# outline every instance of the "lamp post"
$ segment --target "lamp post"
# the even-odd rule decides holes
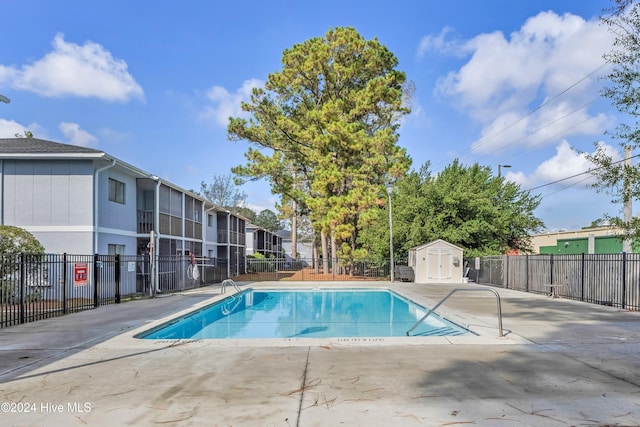
[[[503,165],[499,164],[498,167],[498,177],[501,177],[501,168],[510,168],[513,166],[506,164]]]
[[[392,284],[394,281],[394,266],[393,243],[393,234],[392,211],[392,200],[393,184],[389,182],[386,186],[386,190],[389,198],[389,218],[390,240],[390,277]]]
[[[10,103],[10,99],[5,96],[1,95],[0,96],[0,102],[3,102],[8,104]]]

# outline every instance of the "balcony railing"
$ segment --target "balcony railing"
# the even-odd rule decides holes
[[[173,217],[165,214],[160,214],[160,233],[164,234],[181,235],[182,228],[181,219],[177,217]],[[246,238],[245,234],[239,232],[223,230],[217,230],[217,244],[225,244],[229,243],[242,246],[246,245]],[[137,211],[137,233],[148,233],[154,230],[154,220],[155,218],[154,211],[143,211]],[[202,234],[202,224],[186,220],[185,237],[194,238],[199,238]]]
[[[242,233],[235,231],[231,231],[230,234],[230,243],[233,244],[244,244],[245,237]]]
[[[154,211],[137,211],[137,233],[148,233],[154,230]]]
[[[217,243],[229,243],[228,234],[229,233],[225,230],[218,230],[217,233]]]

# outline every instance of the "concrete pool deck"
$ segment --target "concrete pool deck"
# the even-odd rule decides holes
[[[640,426],[640,313],[496,288],[501,296],[505,337],[497,338],[496,298],[490,292],[458,293],[444,305],[441,312],[481,333],[479,337],[452,337],[364,340],[262,341],[158,341],[133,339],[133,335],[212,298],[220,298],[218,286],[153,299],[128,302],[0,330],[0,424],[4,426],[103,426],[124,425],[147,426],[386,426],[390,425],[425,426],[463,425],[510,426]],[[312,286],[387,287],[431,308],[454,287],[481,287],[477,285],[433,285],[380,282],[320,283]],[[305,283],[251,283],[252,288],[310,286]]]

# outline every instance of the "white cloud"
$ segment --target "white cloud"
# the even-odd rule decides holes
[[[35,123],[26,126],[12,120],[0,119],[0,138],[14,138],[16,134],[24,135],[25,130],[31,131],[34,135],[37,138],[42,136],[35,134],[40,132],[40,126]]]
[[[70,144],[79,146],[88,147],[93,147],[98,145],[98,139],[86,131],[81,129],[79,125],[75,123],[67,122],[60,122],[59,128],[63,134]]]
[[[510,172],[505,175],[505,179],[516,183],[525,189],[543,184],[559,181],[556,185],[565,186],[570,186],[574,185],[589,186],[595,182],[595,178],[586,172],[594,166],[586,157],[586,154],[574,150],[565,139],[556,148],[556,154],[552,157],[542,162],[529,177],[520,172]],[[599,147],[603,149],[605,153],[612,157],[613,161],[617,161],[622,159],[620,152],[612,146],[601,142]]]
[[[458,106],[483,127],[482,137],[472,145],[475,152],[493,152],[508,146],[530,146],[557,142],[568,136],[601,134],[610,120],[604,114],[594,115],[588,111],[589,104],[599,98],[595,87],[598,76],[594,71],[604,64],[602,54],[610,49],[613,37],[596,21],[586,21],[578,16],[567,14],[561,16],[551,12],[542,12],[526,21],[521,28],[507,37],[501,32],[481,34],[466,42],[464,48],[472,53],[470,59],[458,70],[450,73],[438,83],[438,91],[453,98]],[[550,104],[535,110],[548,100]],[[554,98],[566,90],[562,97]]]
[[[420,129],[421,128],[428,128],[432,126],[431,120],[422,106],[418,104],[417,98],[414,106],[412,106],[411,113],[401,118],[400,121],[401,126],[404,127],[410,124],[412,127]]]
[[[0,83],[3,83],[10,82],[14,79],[15,79],[18,73],[16,69],[12,67],[8,66],[4,66],[0,64]]]
[[[251,209],[257,213],[259,213],[264,210],[270,210],[277,213],[277,208],[275,208],[277,202],[276,198],[272,197],[267,198],[261,197],[255,195],[251,195],[247,197],[253,202],[246,206]]]
[[[226,128],[229,122],[229,117],[241,117],[247,114],[241,110],[241,103],[249,101],[253,88],[261,87],[265,84],[261,80],[255,79],[251,79],[243,82],[242,86],[233,93],[229,92],[226,88],[219,86],[214,86],[207,92],[206,97],[214,104],[205,108],[201,115],[202,119],[213,119],[215,123]]]
[[[458,55],[464,52],[459,52],[464,47],[456,40],[448,40],[446,36],[453,32],[453,29],[449,27],[444,27],[438,35],[427,35],[421,38],[416,55],[419,59],[429,52],[435,52]]]
[[[497,115],[491,123],[486,124],[482,130],[482,136],[472,143],[472,151],[480,153],[490,153],[513,147],[537,147],[550,144],[571,136],[586,136],[601,135],[613,122],[613,118],[603,113],[590,114],[586,107],[573,105],[569,102],[559,102],[541,110],[534,115],[528,116],[519,115],[516,111],[508,111]]]
[[[53,41],[53,50],[40,59],[30,64],[24,65],[20,68],[0,65],[0,83],[11,86],[16,89],[30,91],[48,97],[74,96],[85,97],[94,97],[110,101],[119,101],[123,102],[133,98],[143,99],[144,95],[141,87],[128,72],[126,62],[120,59],[114,58],[112,54],[101,45],[93,42],[87,42],[83,45],[65,42],[63,34],[57,34]]]
[[[529,186],[529,182],[530,182],[529,178],[522,172],[506,172],[508,173],[503,173],[503,174],[505,181],[509,181],[518,184],[521,188],[525,188]]]
[[[568,185],[580,182],[584,182],[589,185],[594,179],[588,175],[580,175],[588,170],[593,166],[586,158],[585,154],[574,151],[565,139],[556,149],[556,155],[540,164],[536,169],[535,176],[539,181],[551,182],[569,177],[575,176],[577,177],[562,181],[562,185]],[[586,182],[584,178],[588,178]]]

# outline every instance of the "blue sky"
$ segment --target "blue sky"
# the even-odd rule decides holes
[[[549,230],[581,228],[606,213],[619,216],[621,207],[611,204],[608,196],[594,192],[586,175],[552,185],[544,185],[585,171],[590,167],[579,151],[594,152],[594,143],[601,143],[619,157],[617,143],[608,140],[604,133],[620,122],[609,101],[598,96],[607,69],[601,55],[611,47],[612,38],[598,20],[610,0],[544,0],[422,1],[253,1],[237,2],[142,0],[2,0],[0,51],[0,93],[12,99],[10,104],[0,104],[0,137],[9,137],[30,129],[36,137],[97,148],[187,189],[199,190],[201,181],[211,182],[211,176],[230,173],[230,167],[245,163],[246,142],[232,142],[226,139],[226,118],[241,114],[240,102],[247,99],[252,87],[262,84],[270,73],[281,69],[281,53],[286,49],[310,38],[323,36],[330,27],[352,26],[366,38],[376,37],[398,57],[399,67],[416,86],[413,111],[401,124],[399,144],[407,149],[416,170],[428,160],[436,173],[458,157],[464,164],[478,163],[492,167],[497,175],[498,165],[512,165],[501,170],[504,177],[543,197],[537,213]],[[256,209],[273,208],[275,199],[265,182],[244,185],[248,204]]]

